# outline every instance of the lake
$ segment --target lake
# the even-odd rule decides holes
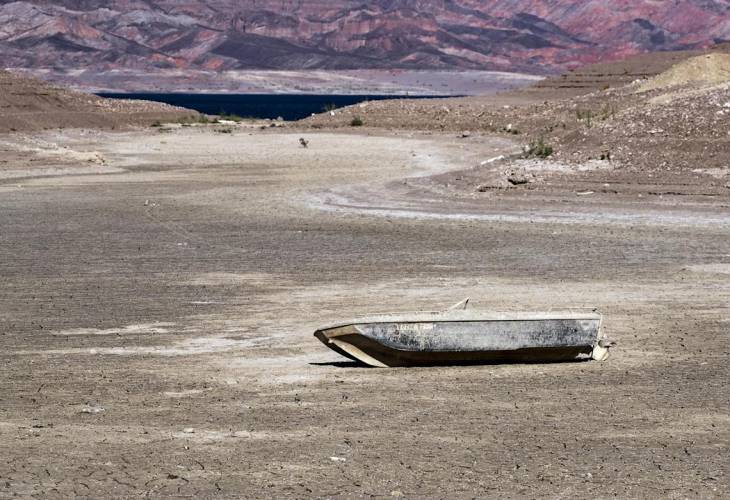
[[[101,97],[151,100],[192,109],[205,114],[231,114],[249,118],[257,118],[274,119],[281,117],[287,121],[301,119],[309,116],[313,113],[320,113],[332,107],[342,107],[368,101],[402,98],[442,98],[446,96],[405,96],[383,95],[324,95],[302,94],[211,94],[165,93],[98,93]]]

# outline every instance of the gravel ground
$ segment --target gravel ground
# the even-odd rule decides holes
[[[453,134],[360,131],[356,133],[263,131],[239,127],[223,135],[212,128],[190,127],[163,132],[85,133],[74,131],[34,136],[42,144],[65,144],[69,151],[48,154],[7,147],[0,171],[0,397],[0,496],[86,497],[189,496],[200,498],[324,497],[427,498],[516,497],[722,498],[730,495],[727,458],[730,445],[728,339],[730,291],[730,209],[726,192],[702,193],[679,181],[670,194],[649,195],[647,189],[596,192],[605,170],[567,171],[554,166],[539,172],[541,182],[477,190],[484,178],[504,178],[504,164],[486,161],[520,147],[509,138],[484,135],[455,140]],[[365,369],[339,357],[311,337],[316,326],[369,312],[439,309],[468,296],[478,308],[501,310],[595,307],[605,314],[605,331],[619,343],[607,362],[416,369]],[[303,133],[310,147],[298,146]]]
[[[677,175],[693,182],[700,176],[702,183],[712,188],[730,190],[730,58],[725,47],[708,53],[672,52],[640,56],[612,63],[594,65],[553,78],[549,78],[533,86],[492,96],[429,100],[401,100],[366,102],[310,117],[296,124],[303,129],[353,128],[354,123],[378,129],[450,132],[458,136],[489,133],[520,142],[527,157],[544,157],[576,167],[592,161],[607,161],[638,182],[645,183],[654,178]]]

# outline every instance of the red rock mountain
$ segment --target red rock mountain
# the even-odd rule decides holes
[[[217,0],[120,0],[113,2],[94,0],[33,0],[9,2],[0,0],[0,67],[47,68],[54,70],[92,69],[107,71],[119,68],[149,69],[153,68],[250,69],[459,68],[551,72],[573,65],[642,52],[703,47],[730,39],[730,0],[541,0],[435,0],[379,0],[367,2],[352,0],[311,1]]]

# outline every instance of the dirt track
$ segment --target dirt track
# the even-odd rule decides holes
[[[720,498],[729,495],[730,407],[728,331],[730,327],[730,211],[727,195],[653,195],[632,191],[582,196],[600,177],[574,185],[563,175],[551,187],[464,194],[453,186],[474,173],[448,174],[515,149],[507,140],[484,137],[456,140],[451,136],[308,134],[310,148],[300,148],[295,134],[238,130],[229,135],[189,127],[171,132],[46,136],[102,162],[44,156],[23,179],[10,165],[0,170],[0,450],[0,498],[35,494],[44,496],[345,497],[523,497]],[[439,308],[469,296],[478,307],[496,309],[599,308],[605,315],[605,329],[619,343],[606,363],[411,369],[363,369],[340,358],[311,337],[316,325],[373,311]],[[402,179],[434,173],[435,178]]]

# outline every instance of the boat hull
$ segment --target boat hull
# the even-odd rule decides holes
[[[480,314],[451,312],[366,318],[317,330],[315,336],[333,350],[345,356],[371,366],[423,366],[519,362],[523,363],[556,362],[590,359],[604,360],[607,356],[607,349],[601,345],[601,316],[597,314],[565,315],[550,313],[518,314]]]

